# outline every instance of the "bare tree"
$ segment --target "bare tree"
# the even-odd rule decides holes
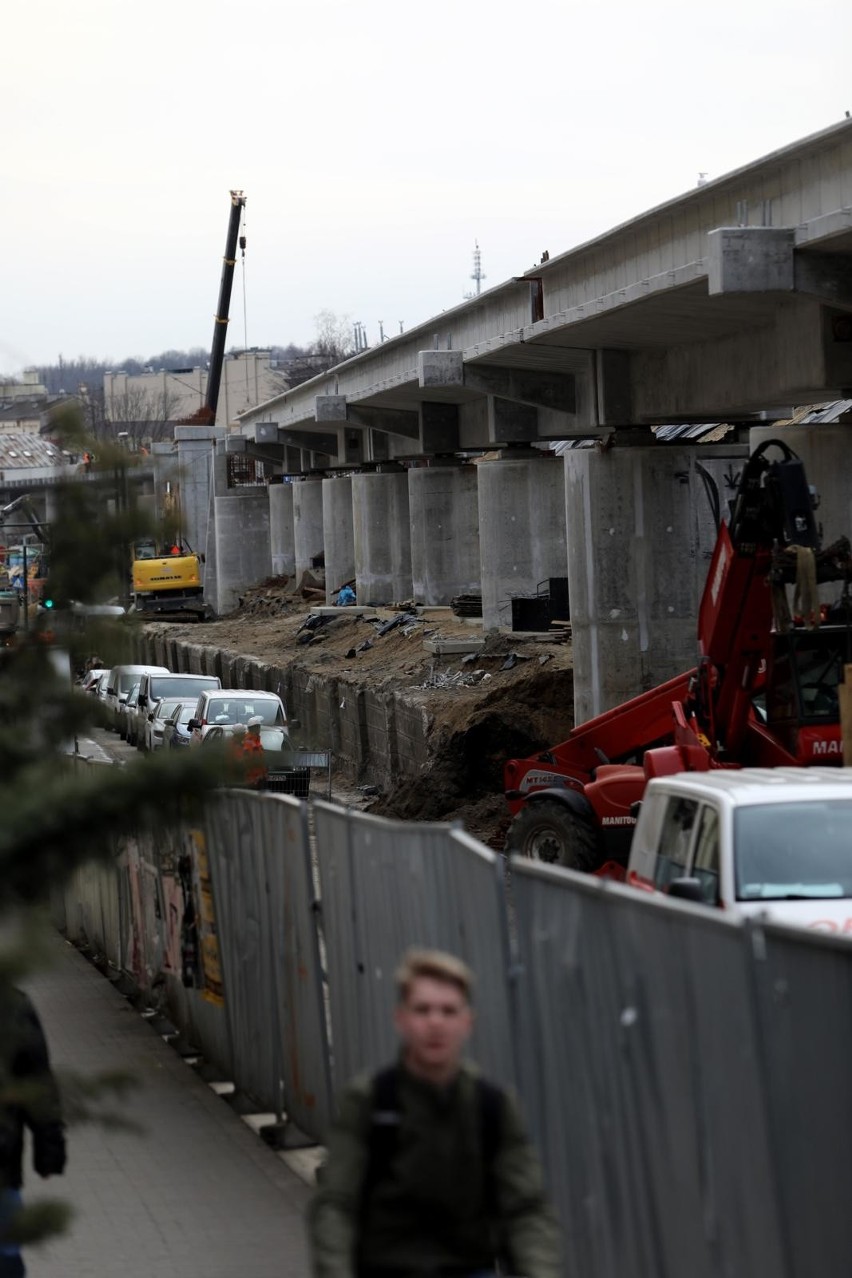
[[[97,439],[115,439],[120,434],[126,434],[135,452],[142,443],[171,439],[173,423],[179,410],[180,398],[168,390],[152,392],[139,387],[129,387],[120,393],[111,395],[107,401],[102,387],[94,389],[81,385],[80,392],[87,429]]]
[[[328,309],[321,311],[314,316],[317,338],[312,351],[328,360],[327,368],[340,362],[354,353],[353,329],[350,315],[340,316]]]

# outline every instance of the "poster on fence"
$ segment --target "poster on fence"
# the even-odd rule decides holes
[[[219,1006],[224,1006],[224,993],[212,888],[205,835],[202,830],[194,828],[189,830],[187,836],[192,876],[192,894],[196,905],[195,914],[199,974],[203,996],[206,1000]]]

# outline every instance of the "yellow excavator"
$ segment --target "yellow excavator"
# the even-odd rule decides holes
[[[201,621],[212,616],[212,609],[204,602],[200,558],[180,541],[176,541],[165,547],[158,548],[153,539],[136,543],[132,568],[132,590],[135,607],[139,611],[150,615],[189,614]]]
[[[203,583],[200,556],[179,539],[159,547],[152,539],[135,544],[132,568],[132,590],[135,607],[140,612],[164,617],[191,614],[201,621],[211,617],[214,610],[203,600]],[[238,235],[246,198],[242,191],[232,190],[231,205],[204,405],[183,424],[210,425],[215,424],[224,359],[230,302],[237,246],[245,252],[245,236]],[[172,508],[165,511],[167,524],[180,524],[179,510]]]

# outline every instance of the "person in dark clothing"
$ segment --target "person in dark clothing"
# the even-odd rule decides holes
[[[5,1232],[21,1204],[20,1191],[23,1180],[24,1129],[29,1128],[32,1137],[33,1166],[41,1177],[62,1174],[66,1160],[65,1139],[58,1088],[50,1066],[47,1044],[39,1018],[30,999],[20,990],[0,983],[0,1278],[23,1278],[25,1268],[19,1251]]]
[[[410,951],[397,975],[398,995],[396,1026],[402,1044],[398,1064],[376,1075],[356,1078],[344,1092],[328,1142],[328,1155],[308,1217],[315,1278],[487,1278],[500,1262],[503,1272],[528,1278],[561,1278],[558,1227],[545,1197],[541,1169],[513,1099],[461,1059],[472,1026],[471,973],[457,958],[435,951]]]

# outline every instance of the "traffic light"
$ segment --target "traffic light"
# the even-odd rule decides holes
[[[42,599],[42,604],[45,609],[53,609],[54,605],[54,600],[49,597]]]

